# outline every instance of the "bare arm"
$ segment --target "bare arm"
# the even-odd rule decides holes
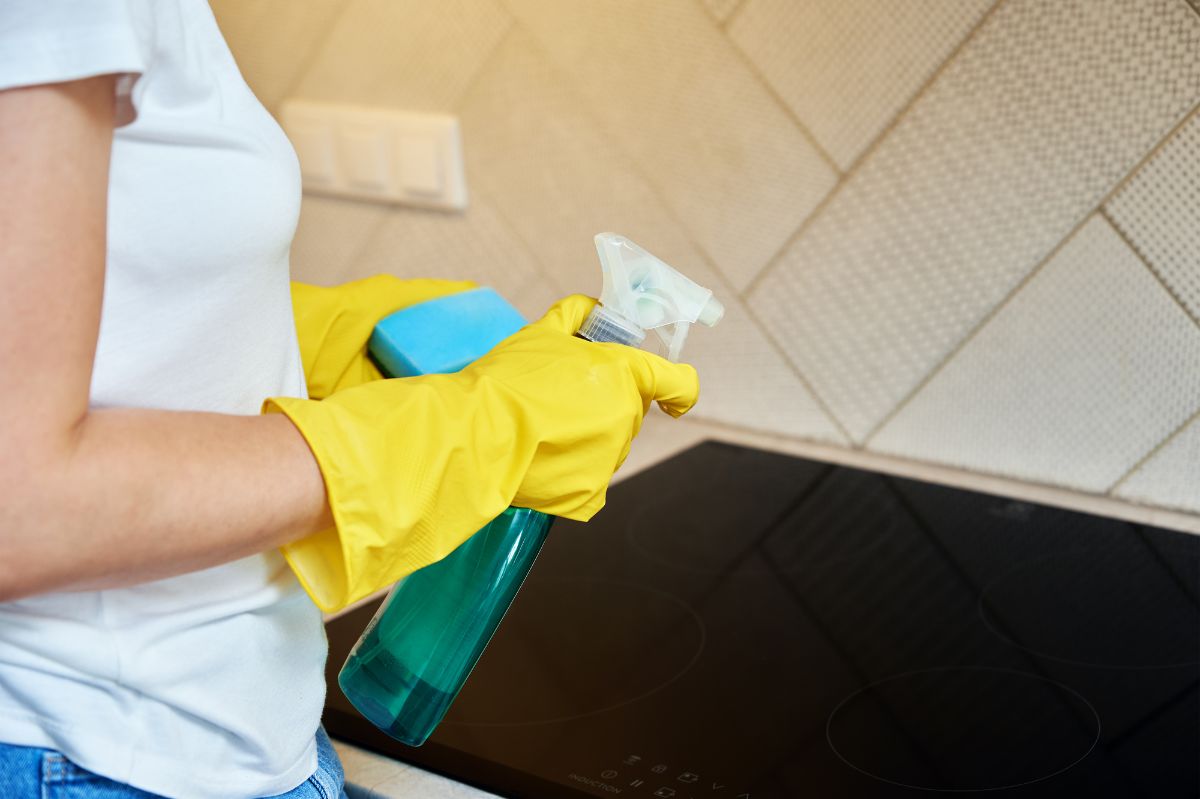
[[[0,601],[62,588],[121,586],[182,573],[269,549],[331,524],[322,479],[304,439],[283,415],[256,417],[145,410],[88,410],[88,397],[104,280],[107,183],[113,124],[113,76],[0,92],[0,373],[5,377],[0,392]]]

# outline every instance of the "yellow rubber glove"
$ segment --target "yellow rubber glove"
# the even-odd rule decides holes
[[[588,342],[573,336],[596,301],[575,295],[554,306],[543,319],[522,329],[459,373],[378,381],[339,392],[321,401],[275,398],[266,401],[264,411],[286,413],[307,440],[323,474],[336,527],[285,546],[282,550],[307,591],[322,610],[331,611],[358,600],[443,557],[512,504],[586,522],[603,506],[608,482],[625,457],[652,400],[674,417],[692,408],[700,391],[695,370],[631,347]]]
[[[473,282],[426,279],[404,280],[384,274],[331,287],[314,286],[295,282],[291,284],[293,308],[309,397],[320,399],[340,390],[382,378],[380,372],[367,355],[367,344],[377,322],[394,311],[438,297],[476,288]]]

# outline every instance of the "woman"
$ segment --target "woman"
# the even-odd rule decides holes
[[[0,14],[0,361],[6,378],[0,406],[0,796],[328,797],[341,795],[341,769],[320,727],[325,646],[319,607],[337,608],[443,556],[510,502],[584,520],[594,513],[651,400],[676,416],[696,402],[695,372],[628,348],[588,344],[571,336],[592,303],[572,297],[459,375],[381,381],[362,351],[373,322],[397,307],[463,288],[464,284],[382,278],[332,289],[288,288],[287,255],[300,201],[297,165],[288,141],[245,85],[203,0],[4,0]]]

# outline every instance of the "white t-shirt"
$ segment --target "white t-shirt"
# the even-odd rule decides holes
[[[112,150],[108,214],[108,249],[102,318],[91,393],[92,407],[131,406],[256,414],[266,396],[306,395],[290,302],[287,259],[300,203],[298,164],[285,136],[242,79],[204,0],[1,0],[0,5],[0,89],[117,73],[120,126]],[[314,737],[323,704],[325,641],[320,615],[276,551],[202,571],[125,589],[46,595],[0,605],[0,742],[55,748],[90,771],[163,795],[204,799],[255,797],[286,792],[308,778],[317,766]]]

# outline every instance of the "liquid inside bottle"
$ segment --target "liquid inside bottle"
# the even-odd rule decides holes
[[[349,700],[368,720],[398,740],[416,747],[424,742],[444,716],[511,603],[547,535],[553,518],[536,511],[511,507],[441,561],[414,572],[396,585],[358,642],[339,675],[339,685]]]

